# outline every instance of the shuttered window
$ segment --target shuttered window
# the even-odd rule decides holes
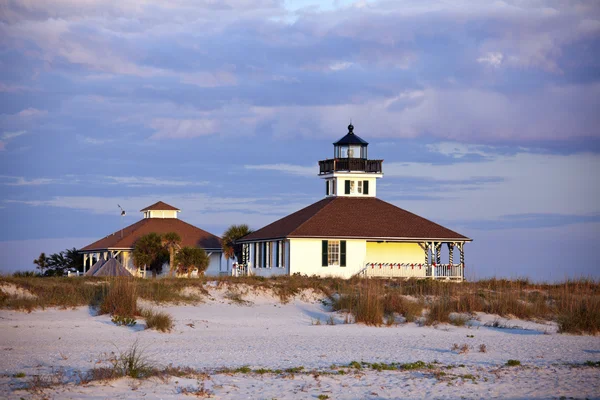
[[[341,267],[345,267],[346,265],[346,241],[344,240],[342,241],[340,241],[340,265]]]
[[[363,183],[363,193],[366,195],[370,194],[369,193],[369,181],[367,180],[366,179]]]
[[[329,196],[330,194],[330,182],[327,180],[325,181],[326,185],[326,195]]]
[[[345,194],[350,194],[350,180],[345,180]]]

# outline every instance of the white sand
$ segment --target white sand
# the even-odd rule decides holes
[[[565,364],[580,364],[588,360],[600,362],[600,337],[556,334],[556,325],[502,319],[503,325],[518,326],[524,329],[504,329],[485,327],[485,322],[492,322],[497,317],[484,315],[470,328],[441,325],[436,328],[407,324],[391,327],[370,327],[354,324],[343,324],[344,315],[328,312],[312,295],[283,305],[270,296],[250,292],[244,297],[250,305],[233,304],[225,297],[226,289],[210,291],[213,298],[193,306],[153,307],[169,312],[175,318],[175,329],[169,334],[144,329],[142,319],[132,328],[114,326],[108,316],[96,316],[86,307],[69,310],[51,309],[29,313],[0,311],[0,335],[3,356],[0,360],[1,397],[29,397],[31,393],[12,390],[37,375],[45,375],[64,367],[66,380],[74,380],[73,370],[86,371],[106,361],[110,352],[127,349],[136,339],[153,362],[160,366],[171,364],[205,370],[211,376],[203,384],[217,398],[316,398],[320,393],[335,398],[496,398],[557,398],[561,396],[580,398],[600,398],[600,368],[575,368]],[[154,379],[141,382],[129,379],[80,386],[72,384],[47,391],[48,396],[58,398],[177,398],[182,387],[197,388],[200,383],[194,379],[171,378],[168,382]],[[233,368],[247,365],[253,368],[281,369],[302,366],[307,370],[318,369],[331,372],[331,364],[345,365],[354,360],[370,362],[438,362],[442,365],[465,365],[445,371],[448,376],[435,378],[430,370],[410,371],[383,371],[363,370],[358,374],[313,376],[309,374],[298,374],[292,379],[273,374],[215,374],[214,370],[223,367]],[[470,351],[464,355],[449,349],[455,344],[469,344]],[[520,359],[523,367],[503,367],[508,359]],[[338,325],[332,326],[324,324],[332,314]],[[487,353],[478,352],[479,344],[486,344]],[[476,380],[459,378],[466,374],[473,374]],[[13,378],[19,372],[25,372],[26,378]],[[319,318],[323,325],[312,325]]]

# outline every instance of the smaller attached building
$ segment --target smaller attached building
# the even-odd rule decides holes
[[[102,260],[117,259],[119,263],[135,276],[144,276],[144,271],[135,267],[133,263],[132,252],[136,241],[141,237],[150,233],[164,234],[170,232],[176,232],[181,238],[181,247],[187,246],[203,248],[209,256],[210,262],[205,274],[210,275],[228,274],[231,270],[231,262],[224,257],[219,237],[183,221],[178,218],[179,209],[161,201],[141,210],[143,214],[143,219],[127,227],[113,233],[79,250],[84,256],[84,272],[96,262]],[[162,274],[165,275],[169,273],[169,266],[165,263]]]

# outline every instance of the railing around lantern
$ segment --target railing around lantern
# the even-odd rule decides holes
[[[428,265],[424,263],[388,263],[368,262],[362,270],[356,275],[367,277],[388,277],[392,278],[396,277],[401,278],[430,278],[437,279],[460,280],[464,280],[464,266],[461,264],[436,264]]]
[[[370,160],[358,158],[338,158],[319,161],[319,174],[326,174],[341,171],[352,171],[376,173],[382,173],[382,164],[383,160]]]

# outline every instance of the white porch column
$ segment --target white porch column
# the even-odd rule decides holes
[[[86,252],[83,256],[83,273],[85,274],[87,270],[88,255]]]

